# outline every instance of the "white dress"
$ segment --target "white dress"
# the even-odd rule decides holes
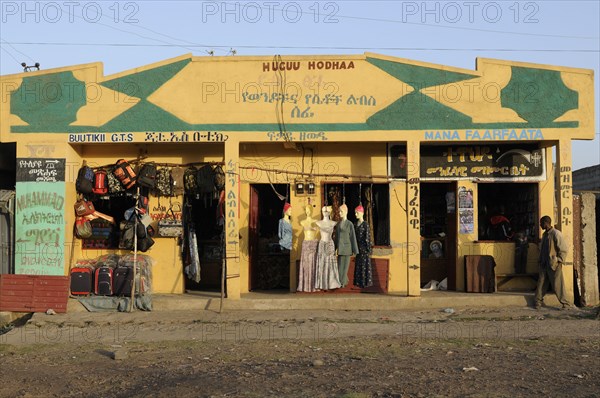
[[[341,284],[339,280],[339,274],[334,243],[331,237],[335,224],[334,222],[333,225],[327,227],[319,226],[321,238],[318,245],[316,270],[315,275],[315,289],[322,290],[327,290],[340,288]]]

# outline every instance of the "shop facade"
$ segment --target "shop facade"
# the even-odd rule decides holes
[[[322,206],[331,205],[337,218],[339,205],[347,203],[349,220],[355,223],[354,207],[362,204],[371,233],[374,287],[361,289],[349,285],[341,292],[360,291],[418,296],[427,281],[447,279],[449,290],[465,291],[465,255],[492,254],[498,275],[528,275],[537,271],[537,243],[541,235],[537,220],[543,215],[550,215],[568,241],[572,242],[571,140],[594,138],[593,71],[478,58],[475,71],[371,54],[347,56],[209,57],[184,56],[105,77],[100,63],[96,63],[1,77],[2,97],[0,143],[16,142],[15,272],[66,276],[76,260],[123,252],[109,244],[77,239],[73,232],[77,173],[84,161],[95,169],[109,169],[121,158],[139,166],[152,161],[160,168],[221,167],[225,174],[223,194],[160,196],[149,193],[148,210],[155,221],[164,217],[169,208],[196,226],[202,278],[194,284],[187,281],[180,238],[156,237],[154,246],[146,253],[154,259],[152,289],[159,294],[218,288],[222,263],[226,264],[226,297],[234,299],[251,290],[296,291],[303,239],[302,221],[310,214],[320,220]],[[291,204],[292,243],[290,251],[281,249],[277,229],[285,203]],[[127,194],[94,199],[97,209],[117,216],[131,204]],[[518,263],[514,238],[517,233],[528,239],[523,263]],[[511,225],[511,238],[502,238],[496,224],[504,216]],[[563,270],[567,286],[572,286],[572,251]],[[515,278],[514,285],[529,283]]]

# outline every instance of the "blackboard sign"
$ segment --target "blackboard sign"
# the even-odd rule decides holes
[[[540,179],[545,177],[545,164],[544,151],[533,144],[511,145],[459,145],[437,146],[421,146],[421,153],[420,174],[421,178],[432,177],[442,179],[477,178],[494,180]]]
[[[17,158],[16,165],[16,182],[65,182],[65,159],[32,158]]]

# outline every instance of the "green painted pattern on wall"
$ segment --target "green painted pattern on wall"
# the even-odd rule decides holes
[[[501,103],[503,107],[513,109],[521,117],[533,125],[552,127],[554,120],[570,110],[579,108],[579,95],[564,84],[560,72],[547,70],[518,67],[513,66],[511,78],[507,86],[501,90]]]
[[[75,78],[71,71],[45,75],[24,77],[20,87],[10,95],[11,112],[29,124],[27,131],[44,131],[49,125],[56,131],[64,131],[68,129],[68,125],[76,120],[77,111],[86,104],[86,96],[85,83]]]
[[[399,80],[404,82],[417,90],[429,87],[467,80],[479,77],[478,75],[473,75],[437,69],[414,65],[372,58],[367,57],[367,61]]]
[[[218,123],[190,124],[148,101],[147,97],[172,78],[190,63],[191,58],[101,83],[104,86],[132,97],[140,98],[140,102],[101,126],[71,126],[79,109],[86,104],[84,83],[74,78],[72,71],[24,78],[20,88],[11,94],[11,111],[31,125],[25,126],[11,126],[11,131],[17,133],[50,132],[55,133],[172,131],[282,131],[278,123],[254,123],[240,124]],[[578,121],[553,122],[566,111],[578,108],[578,94],[564,85],[559,72],[528,68],[513,67],[513,75],[509,85],[502,90],[502,105],[513,109],[528,122],[517,123],[473,123],[471,117],[444,105],[417,91],[399,98],[390,105],[373,115],[364,123],[286,123],[285,131],[344,131],[399,130],[464,129],[578,127]],[[474,78],[478,76],[368,58],[369,62],[395,77],[420,89]],[[44,85],[67,88],[72,95],[63,95],[53,102],[51,96],[41,101],[39,92]],[[535,86],[538,91],[530,102],[515,100],[514,93],[524,86]]]
[[[188,64],[191,62],[191,58],[144,71],[114,79],[103,82],[101,85],[111,89],[125,94],[129,96],[138,98],[145,99],[172,78]]]
[[[442,104],[419,92],[413,92],[400,98],[389,106],[370,117],[367,121],[368,126],[372,129],[389,130],[410,130],[433,129],[455,129],[472,128],[474,125],[470,117],[454,110]]]

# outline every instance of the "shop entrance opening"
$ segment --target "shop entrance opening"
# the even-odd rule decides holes
[[[456,269],[455,265],[456,251],[456,232],[457,228],[456,207],[456,182],[448,183],[421,183],[420,209],[421,225],[421,286],[425,285],[432,280],[439,282],[447,278],[448,290],[456,290]]]
[[[290,285],[290,249],[283,247],[280,243],[279,223],[283,215],[283,208],[289,194],[289,184],[253,184],[250,188],[249,242],[250,270],[250,290],[284,290],[289,291]]]

